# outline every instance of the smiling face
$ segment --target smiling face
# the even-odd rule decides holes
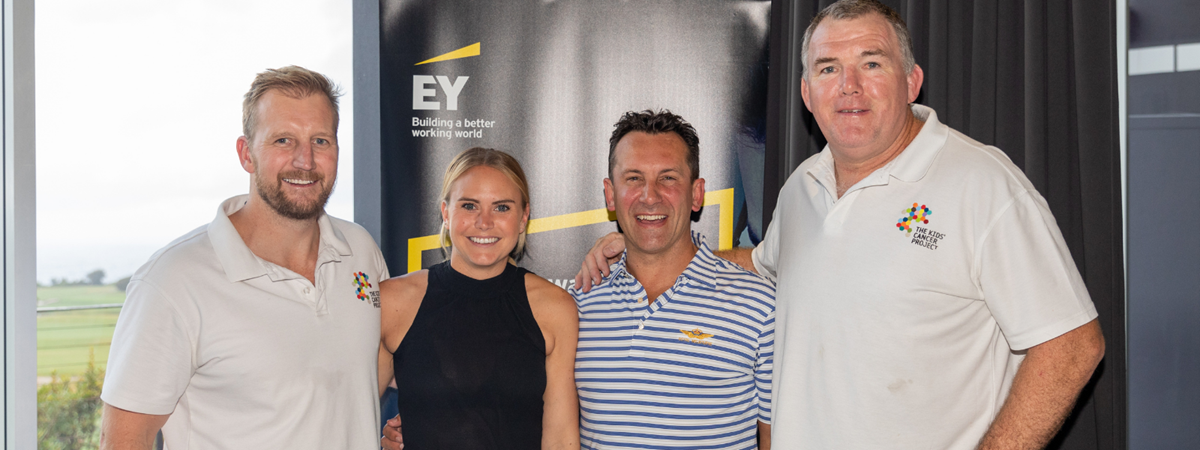
[[[892,26],[879,14],[869,14],[852,19],[825,19],[812,34],[807,64],[809,77],[802,80],[801,93],[807,107],[813,114],[836,157],[853,162],[863,162],[879,157],[887,157],[888,148],[897,141],[906,124],[912,117],[909,105],[919,94],[923,74],[919,66],[915,66],[910,74],[905,73],[902,53]]]
[[[631,132],[622,137],[615,148],[612,178],[604,180],[605,194],[608,210],[616,212],[617,219],[624,233],[628,252],[644,255],[666,255],[674,252],[691,258],[695,251],[690,234],[691,212],[699,210],[703,203],[704,191],[704,179],[693,180],[687,161],[687,146],[676,133],[649,134],[644,132]]]
[[[448,226],[451,243],[451,267],[460,273],[476,279],[486,279],[499,275],[504,269],[505,265],[528,221],[529,207],[522,202],[522,195],[518,186],[500,171],[488,166],[476,166],[466,171],[452,184],[448,201],[442,203],[441,210],[444,223]]]
[[[276,90],[271,90],[262,96],[256,108],[256,124],[252,137],[241,137],[238,141],[238,152],[243,168],[251,174],[253,186],[252,197],[266,204],[279,215],[292,220],[312,220],[321,214],[336,181],[338,150],[332,108],[324,95],[310,95],[303,98],[292,98]]]

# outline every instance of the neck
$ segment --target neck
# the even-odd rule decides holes
[[[646,292],[648,302],[652,302],[669,289],[688,266],[699,249],[692,243],[689,235],[686,245],[679,245],[665,252],[658,254],[650,254],[642,253],[632,248],[627,249],[626,258],[626,270],[636,278]]]
[[[315,271],[320,240],[320,231],[318,219],[302,220],[289,219],[280,215],[252,194],[247,204],[241,209],[228,217],[246,245],[258,257],[302,275],[315,284]]]
[[[837,194],[840,199],[848,189],[881,167],[892,161],[911,144],[924,125],[924,121],[918,119],[910,112],[899,134],[887,148],[880,152],[871,152],[871,156],[860,160],[851,159],[846,153],[833,150]]]

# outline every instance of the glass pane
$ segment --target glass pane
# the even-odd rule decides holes
[[[221,200],[248,191],[248,176],[238,165],[234,143],[241,134],[241,100],[255,74],[265,69],[295,64],[324,73],[342,86],[339,179],[326,211],[335,216],[352,219],[352,66],[351,1],[296,0],[284,3],[261,1],[38,0],[36,7],[38,270],[38,330],[39,448],[95,448],[99,407],[98,397],[112,333],[124,296],[124,283],[156,250],[189,231],[210,222]]]

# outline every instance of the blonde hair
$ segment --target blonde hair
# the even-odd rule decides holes
[[[257,74],[248,92],[244,95],[243,106],[243,135],[251,139],[257,121],[256,112],[257,105],[262,96],[272,89],[276,89],[289,97],[301,99],[311,95],[320,94],[325,96],[329,101],[333,115],[333,130],[336,134],[339,122],[338,103],[338,98],[342,95],[340,89],[327,77],[319,73],[297,66],[293,65],[277,69],[268,69],[261,73]]]
[[[447,167],[444,177],[440,197],[443,203],[449,204],[452,186],[461,176],[474,167],[483,166],[490,167],[497,170],[503,174],[516,185],[521,193],[521,203],[520,208],[525,209],[529,204],[529,188],[525,174],[519,163],[510,155],[501,151],[488,148],[475,147],[464,151],[456,156]],[[527,253],[526,244],[527,229],[522,229],[519,233],[517,245],[509,255],[510,259],[514,262],[520,261]],[[443,222],[440,233],[439,242],[446,258],[450,257],[450,239],[448,223]]]

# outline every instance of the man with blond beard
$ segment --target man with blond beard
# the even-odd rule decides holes
[[[242,448],[336,449],[377,449],[378,402],[375,364],[379,334],[378,283],[388,276],[381,253],[370,235],[359,226],[324,214],[324,206],[334,186],[337,170],[337,89],[325,76],[299,67],[291,66],[258,74],[243,102],[243,136],[237,139],[237,155],[242,168],[250,174],[250,193],[223,201],[212,222],[181,237],[156,253],[131,279],[126,302],[114,333],[102,397],[104,403],[101,442],[102,449],[150,449],[161,427],[166,447],[175,450]]]

